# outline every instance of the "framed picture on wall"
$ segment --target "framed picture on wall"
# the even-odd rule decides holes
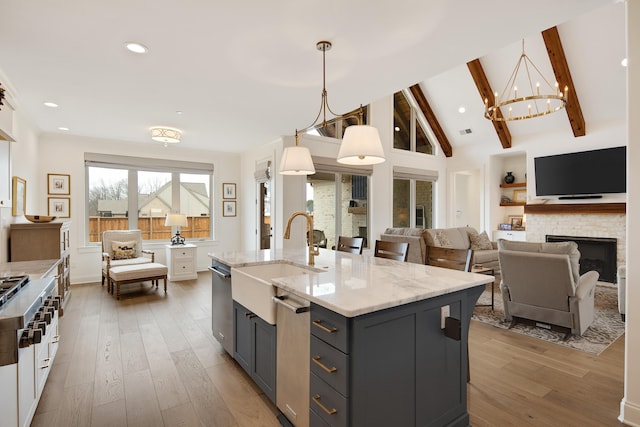
[[[66,198],[62,197],[61,198],[55,197],[48,197],[48,215],[57,217],[62,218],[70,218],[70,198]]]
[[[234,183],[223,183],[223,199],[236,199],[236,184]]]
[[[48,173],[48,194],[57,195],[70,195],[70,175],[66,174],[56,174]]]
[[[16,176],[12,178],[12,216],[25,215],[26,199],[26,180],[23,179]]]
[[[223,201],[223,216],[226,217],[235,217],[236,215],[236,201]]]

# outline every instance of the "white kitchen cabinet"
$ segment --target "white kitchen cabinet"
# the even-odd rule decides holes
[[[493,233],[493,240],[496,241],[499,239],[502,239],[514,241],[526,241],[526,231],[514,230],[510,231],[504,230],[494,230]]]
[[[183,245],[166,245],[166,256],[168,271],[168,281],[176,281],[197,279],[197,272],[196,268],[197,262],[197,246],[190,244]]]

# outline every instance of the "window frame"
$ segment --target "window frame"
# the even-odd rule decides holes
[[[410,129],[409,135],[410,140],[409,149],[405,150],[401,148],[391,147],[395,150],[402,152],[411,152],[429,156],[433,156],[437,155],[438,144],[436,144],[437,140],[432,130],[409,89],[404,89],[395,93],[401,93],[404,97],[410,108],[410,115],[409,119]],[[431,153],[424,153],[417,150],[417,130],[416,126],[419,124],[432,148]],[[393,109],[395,115],[395,103],[394,101]]]
[[[214,165],[210,163],[204,163],[164,159],[144,158],[96,153],[85,153],[84,160],[85,166],[85,224],[84,239],[87,246],[101,245],[101,241],[95,242],[89,241],[90,222],[89,217],[89,168],[93,167],[123,170],[127,171],[127,188],[128,212],[138,212],[138,171],[171,173],[171,185],[172,191],[171,212],[180,211],[180,174],[192,174],[209,175],[209,224],[210,232],[208,237],[192,239],[192,241],[197,241],[214,239],[215,234],[214,225],[214,210],[216,193],[214,189]],[[128,229],[138,229],[138,215],[128,215]],[[144,240],[145,243],[163,242],[155,239],[153,240]]]

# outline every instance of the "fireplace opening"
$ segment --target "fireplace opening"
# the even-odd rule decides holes
[[[577,243],[580,254],[580,275],[593,270],[597,271],[600,275],[599,280],[605,282],[616,283],[617,259],[617,239],[613,238],[580,237],[570,236],[546,235],[546,242],[554,242],[573,241]]]

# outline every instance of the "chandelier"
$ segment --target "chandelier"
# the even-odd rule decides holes
[[[344,134],[337,159],[339,163],[350,165],[371,165],[381,163],[385,161],[384,153],[377,129],[371,126],[362,124],[364,110],[362,106],[354,112],[343,115],[334,113],[329,106],[326,85],[326,69],[325,60],[326,52],[332,48],[331,42],[321,41],[316,44],[316,49],[322,52],[323,62],[323,83],[320,109],[312,124],[302,129],[295,129],[295,146],[285,148],[281,160],[280,173],[284,175],[309,175],[314,174],[315,170],[309,149],[305,147],[299,146],[299,135],[319,125],[326,126],[327,122],[327,111],[338,119],[353,117],[358,117],[358,124],[347,127]]]
[[[521,120],[547,115],[565,108],[567,102],[568,86],[564,86],[564,91],[560,91],[558,81],[552,86],[526,54],[522,39],[522,53],[502,93],[495,92],[492,105],[490,105],[489,100],[485,97],[485,118],[498,122]],[[499,110],[503,107],[508,108],[507,112]],[[518,90],[518,84],[522,85],[520,90]],[[536,81],[535,88],[532,82]],[[541,80],[544,84],[541,89]]]

